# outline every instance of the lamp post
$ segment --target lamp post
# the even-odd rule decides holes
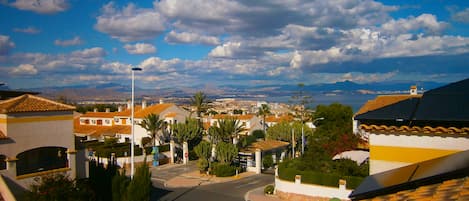
[[[302,126],[302,155],[304,154],[305,144],[305,138],[303,128],[303,123]],[[320,120],[324,120],[326,118],[322,117],[321,117],[314,119],[312,122],[313,126],[315,122]]]
[[[131,103],[131,179],[133,179],[134,173],[134,144],[135,146],[134,137],[134,123],[135,125],[134,116],[134,87],[135,83],[134,72],[137,71],[141,71],[142,69],[137,67],[133,67],[131,70],[132,80],[132,84]]]

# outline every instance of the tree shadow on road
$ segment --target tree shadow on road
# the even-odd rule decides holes
[[[150,198],[151,201],[157,201],[161,199],[159,198],[161,198],[172,192],[173,192],[173,191],[161,188],[154,187],[152,186]]]

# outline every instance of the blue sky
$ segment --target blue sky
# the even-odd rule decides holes
[[[0,0],[0,82],[6,83],[11,88],[30,88],[48,86],[65,86],[100,83],[118,83],[128,85],[130,81],[130,68],[137,66],[144,69],[137,74],[137,85],[144,88],[190,87],[234,85],[251,85],[331,83],[348,80],[360,83],[379,82],[424,81],[451,82],[469,78],[469,1],[424,0],[420,1],[388,0],[383,1],[359,0],[323,1],[280,0],[260,1],[243,0],[237,1],[223,0],[100,1],[92,0]]]

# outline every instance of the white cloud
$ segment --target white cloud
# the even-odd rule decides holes
[[[77,36],[69,40],[62,40],[58,39],[54,41],[54,44],[58,46],[73,46],[82,44],[84,42],[80,39],[81,38]]]
[[[190,43],[209,45],[218,45],[220,44],[220,40],[216,37],[212,36],[204,36],[194,33],[184,32],[178,33],[174,31],[172,31],[166,35],[165,40],[166,41],[170,43],[183,43],[192,44]]]
[[[428,34],[439,34],[447,27],[447,23],[437,21],[436,16],[431,14],[423,14],[417,17],[410,17],[406,19],[392,20],[388,22],[381,25],[382,31],[387,34],[395,35],[400,34],[407,33],[410,31],[414,31],[422,29]]]
[[[0,56],[8,54],[11,49],[15,47],[15,44],[11,41],[9,36],[1,35],[0,36]]]
[[[97,22],[94,27],[99,31],[108,34],[113,38],[119,39],[121,41],[126,42],[149,39],[153,38],[165,31],[165,19],[157,12],[153,9],[149,9],[137,8],[134,4],[130,3],[121,10],[116,9],[114,3],[111,2],[103,6],[101,15],[97,17]]]
[[[36,75],[38,72],[34,65],[28,64],[21,64],[17,67],[14,68],[9,72],[13,75]]]
[[[71,56],[76,57],[85,58],[102,57],[106,56],[106,53],[103,48],[99,47],[93,47],[95,48],[91,48],[82,50],[75,51],[71,53]]]
[[[241,44],[242,43],[236,42],[228,42],[228,43],[218,46],[211,50],[211,51],[209,54],[210,57],[214,57],[229,58],[234,57],[237,51],[240,50]]]
[[[42,14],[50,14],[59,12],[63,12],[69,8],[69,5],[66,0],[17,0],[9,5],[13,6],[18,9],[23,10],[27,10]]]
[[[16,32],[31,34],[37,34],[41,32],[42,31],[34,27],[30,26],[31,27],[23,28],[14,28],[13,31]]]
[[[104,71],[122,74],[130,73],[130,71],[132,67],[132,65],[128,64],[126,64],[118,62],[113,62],[111,63],[106,63],[101,66],[101,67]]]
[[[156,47],[151,44],[145,43],[137,43],[135,44],[126,44],[124,47],[130,55],[131,54],[148,54],[155,53],[156,51]]]
[[[460,11],[458,12],[453,14],[452,17],[453,20],[464,23],[469,23],[469,8],[464,9],[466,10]]]
[[[165,73],[172,72],[176,71],[176,68],[182,66],[182,64],[181,60],[177,59],[165,60],[163,60],[157,57],[151,57],[141,62],[139,66],[143,69],[144,72],[150,72]]]

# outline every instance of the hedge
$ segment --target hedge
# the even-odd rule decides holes
[[[118,157],[123,157],[125,156],[125,152],[127,152],[127,156],[130,156],[131,152],[130,147],[131,149],[131,144],[129,143],[106,143],[94,141],[86,143],[85,142],[86,147],[96,152],[95,154],[96,156],[105,157],[110,157],[111,153],[115,153],[117,158]],[[169,151],[169,144],[165,144],[167,145],[160,145],[159,147],[159,151],[160,153],[164,152]],[[143,154],[142,149],[138,146],[134,146],[134,151],[136,156],[137,155],[138,156]],[[145,150],[146,154],[151,154],[152,148],[153,147],[146,147]]]
[[[236,174],[236,167],[228,165],[229,164],[222,164],[212,163],[213,165],[213,173],[218,177],[227,177],[232,176]]]
[[[280,165],[278,171],[280,179],[290,181],[295,181],[295,175],[301,175],[301,182],[304,183],[321,185],[334,187],[338,187],[340,179],[345,179],[347,182],[347,188],[354,189],[362,182],[364,178],[360,177],[352,176],[342,176],[334,174],[326,174],[318,172],[308,171],[303,171],[297,170],[293,168],[288,168]]]

